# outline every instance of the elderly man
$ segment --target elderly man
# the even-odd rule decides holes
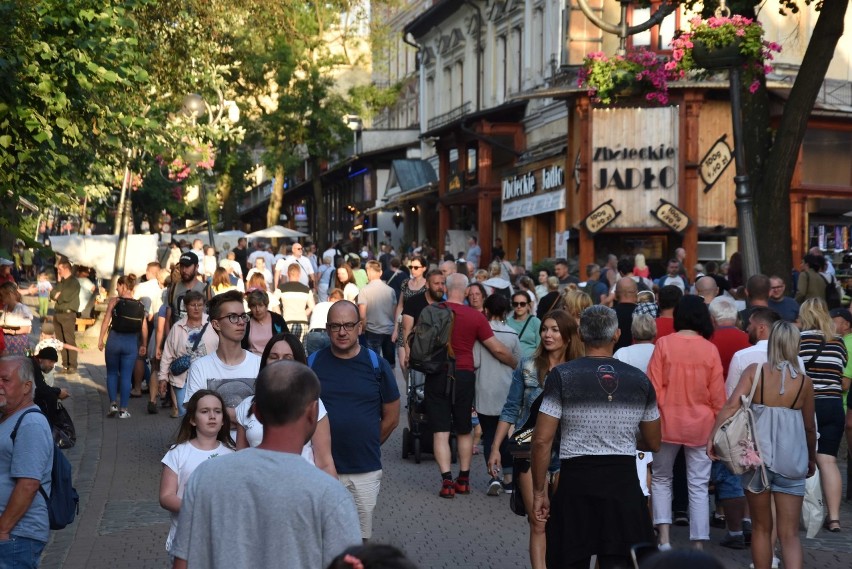
[[[263,440],[259,446],[205,461],[195,471],[187,482],[172,551],[175,569],[182,569],[189,566],[215,569],[237,567],[281,567],[286,568],[325,567],[346,548],[360,543],[355,507],[349,494],[336,480],[308,463],[301,456],[302,447],[312,436],[317,427],[320,385],[315,374],[301,363],[283,360],[266,367],[256,380],[255,413],[263,428]],[[272,488],[287,489],[275,493]]]
[[[439,267],[441,271],[444,275],[446,277],[451,274],[455,274],[457,271],[456,263],[452,261],[444,261],[440,263]]]
[[[709,305],[717,296],[719,292],[718,284],[712,276],[703,276],[697,280],[694,287],[695,289],[695,294],[703,298],[705,303]]]
[[[747,334],[736,327],[737,315],[736,305],[733,299],[723,296],[714,299],[709,305],[709,310],[714,327],[714,331],[710,340],[718,349],[723,369],[723,375],[727,376],[728,368],[733,355],[740,350],[750,347],[751,343]]]
[[[658,452],[661,442],[661,425],[655,390],[648,377],[638,369],[613,358],[613,348],[620,334],[615,310],[596,304],[584,311],[580,321],[580,335],[585,346],[585,357],[558,365],[550,371],[545,381],[544,393],[533,436],[531,466],[533,485],[533,512],[539,522],[547,522],[547,567],[588,567],[592,555],[597,555],[601,568],[630,566],[630,544],[654,541],[653,527],[636,471],[636,450]],[[551,503],[548,493],[546,476],[557,428],[561,424],[559,455],[561,460],[560,483]]]
[[[40,556],[50,536],[49,519],[46,501],[39,491],[41,487],[48,496],[51,491],[51,474],[53,462],[54,443],[48,421],[32,400],[36,391],[34,362],[26,357],[15,356],[0,358],[0,566],[26,569],[38,567]],[[14,442],[10,435],[17,428]]]

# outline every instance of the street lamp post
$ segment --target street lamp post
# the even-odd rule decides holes
[[[183,101],[182,110],[183,114],[190,119],[194,127],[198,119],[208,114],[207,104],[200,95],[193,93],[186,96]],[[214,232],[209,210],[208,198],[205,185],[202,181],[199,185],[201,198],[207,226],[209,244],[215,248]],[[195,160],[191,161],[197,163],[198,157],[194,155]]]

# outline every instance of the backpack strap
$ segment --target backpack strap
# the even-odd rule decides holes
[[[37,409],[29,409],[23,412],[16,422],[15,426],[11,432],[10,437],[14,446],[17,434],[22,421],[25,416],[30,413],[39,413],[45,415],[40,409],[36,408]],[[42,496],[44,498],[45,502],[49,502],[49,498],[44,489],[40,483],[39,488],[39,492]],[[54,452],[58,452],[58,450],[54,447]]]
[[[377,381],[381,382],[381,369],[378,355],[374,351],[369,348],[362,346],[368,353]],[[329,350],[329,348],[324,348],[312,353],[308,356],[307,363],[308,367],[313,368],[313,366],[319,353]]]

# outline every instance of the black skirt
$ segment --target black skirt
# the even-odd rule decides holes
[[[634,456],[609,455],[580,457],[561,461],[561,473],[557,491],[551,501],[550,516],[546,528],[548,569],[562,568],[595,555],[620,556],[629,557],[631,546],[640,543],[652,543],[655,539],[646,499],[640,489]]]

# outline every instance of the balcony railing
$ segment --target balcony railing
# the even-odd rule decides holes
[[[456,120],[468,114],[470,111],[472,105],[471,101],[466,103],[449,111],[449,112],[431,118],[428,122],[428,129],[431,130],[438,128]]]

